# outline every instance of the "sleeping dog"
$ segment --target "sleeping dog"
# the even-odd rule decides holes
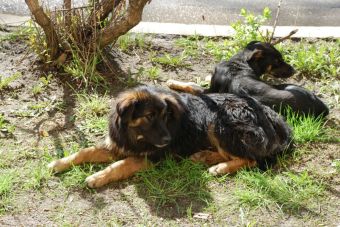
[[[326,116],[329,112],[327,107],[316,95],[300,86],[291,84],[269,85],[259,78],[265,73],[267,73],[277,78],[287,78],[293,75],[295,71],[291,66],[284,61],[280,52],[275,49],[273,45],[264,42],[252,41],[241,51],[234,56],[228,61],[223,61],[216,66],[211,81],[210,88],[206,90],[192,83],[187,83],[170,80],[167,83],[170,88],[195,94],[200,93],[221,93],[246,94],[252,96],[263,104],[271,107],[278,112],[282,109],[289,107],[295,112],[301,114],[309,114],[315,116]]]

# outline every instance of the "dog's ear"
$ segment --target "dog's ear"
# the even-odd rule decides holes
[[[130,120],[131,120],[135,106],[137,102],[137,100],[132,98],[124,98],[126,99],[119,100],[117,103],[116,107],[116,111],[122,122],[127,122]]]
[[[255,49],[251,51],[248,51],[247,55],[246,53],[246,60],[249,61],[254,60],[254,61],[258,60],[263,57],[263,51],[259,49]]]
[[[171,114],[174,118],[178,119],[182,115],[183,109],[182,105],[179,102],[175,97],[168,95],[163,96],[163,98],[167,104],[168,112],[171,112]]]

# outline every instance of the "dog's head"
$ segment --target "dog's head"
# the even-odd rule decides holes
[[[147,147],[162,148],[167,146],[172,142],[173,128],[173,123],[180,118],[181,112],[182,110],[178,100],[169,93],[165,93],[151,87],[141,86],[123,93],[118,98],[110,120],[110,137],[119,145],[129,147],[135,147],[130,152],[153,152],[151,151],[140,150],[137,148]]]
[[[272,44],[257,41],[253,41],[248,43],[245,49],[245,56],[247,61],[252,68],[259,77],[264,73],[267,73],[275,77],[280,78],[287,78],[293,75],[295,72],[294,68],[283,60],[281,53],[277,50],[276,50]]]

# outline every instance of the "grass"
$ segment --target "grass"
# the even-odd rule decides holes
[[[159,67],[155,66],[153,66],[151,67],[146,69],[145,72],[148,78],[152,80],[157,80],[159,78],[160,72],[161,71]]]
[[[142,49],[147,47],[149,44],[146,39],[146,36],[143,34],[135,34],[127,33],[127,34],[120,36],[117,41],[118,46],[121,51],[126,52],[127,52],[133,49],[140,48]]]
[[[5,118],[4,115],[0,114],[0,131],[7,134],[12,135],[13,135],[14,132],[16,127],[8,122]]]
[[[298,211],[302,208],[305,208],[310,205],[309,202],[314,201],[325,193],[322,183],[313,180],[306,171],[298,174],[290,172],[284,172],[278,175],[275,174],[269,171],[265,172],[251,171],[240,171],[237,175],[237,181],[242,184],[241,189],[235,191],[235,195],[241,204],[246,204],[255,207],[268,207],[273,205],[277,205],[280,208],[291,211]]]
[[[9,210],[10,208],[11,202],[13,198],[13,196],[12,189],[14,185],[14,181],[16,176],[16,173],[13,171],[7,171],[4,173],[0,173],[0,214],[1,214]]]
[[[324,121],[322,117],[315,117],[308,115],[299,115],[295,113],[289,109],[287,109],[285,114],[287,123],[293,128],[294,141],[299,144],[302,144],[308,142],[317,141],[321,141],[326,139],[325,132],[323,125]]]
[[[157,207],[162,207],[166,205],[175,205],[184,200],[198,201],[201,202],[206,203],[211,200],[210,191],[207,184],[214,178],[206,172],[206,168],[200,164],[196,164],[186,159],[179,162],[179,163],[169,157],[165,161],[161,162],[159,166],[137,174],[141,181],[138,187],[145,193],[148,199],[155,203]]]
[[[93,95],[78,94],[77,97],[78,101],[78,105],[77,116],[81,118],[86,118],[94,116],[102,116],[106,115],[109,111],[109,99],[106,95],[92,94]]]
[[[0,76],[0,91],[9,87],[9,84],[14,81],[21,77],[23,75],[19,72],[15,73],[14,74],[7,77],[5,77],[1,75]]]
[[[161,56],[152,56],[151,58],[151,62],[153,63],[157,63],[167,67],[174,67],[172,68],[179,67],[184,67],[190,65],[184,62],[186,61],[187,56],[184,50],[180,55],[174,56],[171,55],[167,53]]]
[[[39,81],[34,87],[33,85],[32,91],[33,95],[37,95],[43,93],[47,88],[47,87],[49,84],[51,80],[52,76],[52,74],[50,74],[46,77],[41,77],[40,76]]]

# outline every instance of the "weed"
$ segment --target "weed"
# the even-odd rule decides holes
[[[296,113],[295,113],[290,109],[288,109],[284,111],[286,112],[286,120],[291,127],[293,128],[294,140],[297,143],[302,143],[314,141],[319,141],[323,139],[325,139],[325,135],[322,125],[323,127],[323,119],[321,116],[316,118],[312,116],[308,115],[300,115]]]
[[[46,77],[40,77],[39,80],[38,84],[35,85],[32,89],[32,93],[35,95],[41,94],[47,87],[49,84],[52,77],[52,74],[50,74]]]
[[[284,57],[287,62],[295,67],[302,75],[309,76],[311,75],[316,76],[321,76],[326,78],[339,76],[340,72],[340,40],[334,41],[330,41],[326,42],[320,41],[316,43],[310,43],[303,40],[298,43],[292,42],[281,43],[276,46],[278,50],[282,52]]]
[[[332,165],[335,169],[337,173],[340,173],[340,159],[335,159],[337,160],[333,160]]]
[[[0,214],[5,212],[9,210],[10,208],[11,203],[13,195],[12,191],[12,187],[13,187],[16,174],[14,171],[6,171],[6,173],[1,173],[0,176]]]
[[[105,134],[106,131],[107,133],[108,125],[108,120],[106,116],[104,117],[100,117],[95,116],[88,118],[81,122],[81,124],[80,129],[90,134],[97,135],[101,135]]]
[[[79,94],[77,95],[78,101],[77,116],[81,118],[88,118],[93,116],[97,116],[98,117],[103,116],[107,114],[109,110],[109,104],[108,106],[109,98],[105,95],[101,96],[97,94],[87,95],[83,94]]]
[[[189,65],[185,63],[187,56],[184,50],[179,56],[171,56],[170,54],[166,53],[162,56],[158,57],[154,56],[151,57],[151,61],[152,63],[156,63],[169,67],[184,67]]]
[[[243,184],[243,188],[235,191],[235,194],[240,202],[254,207],[266,207],[275,204],[284,209],[292,211],[297,211],[304,207],[306,207],[310,201],[323,195],[324,189],[322,184],[311,179],[306,171],[299,174],[295,174],[290,172],[285,172],[279,175],[276,175],[269,171],[263,173],[263,172],[253,171],[240,171],[237,175],[237,180]]]
[[[258,15],[256,16],[252,13],[248,11],[245,9],[241,9],[241,13],[239,14],[243,17],[243,21],[239,21],[230,25],[235,30],[235,34],[233,37],[234,44],[238,45],[241,47],[245,47],[247,43],[254,40],[265,41],[266,41],[266,38],[264,38],[259,29],[267,21],[271,18],[271,12],[269,8],[265,7],[263,11],[262,15]],[[267,38],[269,35],[271,34],[267,34]]]
[[[86,56],[80,56],[78,51],[73,51],[72,54],[73,58],[72,61],[65,65],[64,68],[65,72],[69,73],[75,79],[85,83],[85,86],[89,86],[91,84],[100,84],[104,82],[105,82],[103,77],[101,76],[97,70],[96,66],[102,61],[101,59],[101,55],[98,53],[93,53],[89,54]]]
[[[5,77],[1,75],[0,76],[0,91],[4,89],[8,88],[9,84],[14,81],[21,77],[23,75],[19,72],[17,72],[12,75],[7,77]]]
[[[192,200],[200,201],[206,203],[211,199],[207,185],[213,178],[206,170],[204,166],[194,163],[189,160],[183,160],[178,162],[168,157],[165,161],[161,162],[159,166],[137,174],[141,180],[139,186],[147,195],[149,199],[159,207],[169,204],[178,204],[179,201],[189,198]]]
[[[5,134],[13,135],[13,134],[15,130],[15,126],[11,124],[5,119],[4,115],[0,114],[0,139],[3,132]]]
[[[25,166],[25,169],[28,171],[26,176],[24,177],[28,180],[24,183],[24,188],[27,189],[40,189],[43,183],[47,181],[51,176],[51,172],[48,170],[46,162],[32,163],[34,162],[27,162]]]
[[[157,80],[159,77],[160,72],[160,68],[156,66],[153,66],[145,70],[146,74],[147,75],[149,79],[153,80]]]
[[[148,44],[146,41],[145,35],[141,34],[135,34],[127,33],[127,34],[120,36],[117,41],[118,46],[121,51],[126,52],[134,48],[145,48]]]
[[[195,36],[189,36],[185,38],[183,37],[175,40],[175,45],[183,48],[187,56],[192,56],[190,57],[197,58],[199,55],[200,45],[199,36],[197,35],[193,35]]]

